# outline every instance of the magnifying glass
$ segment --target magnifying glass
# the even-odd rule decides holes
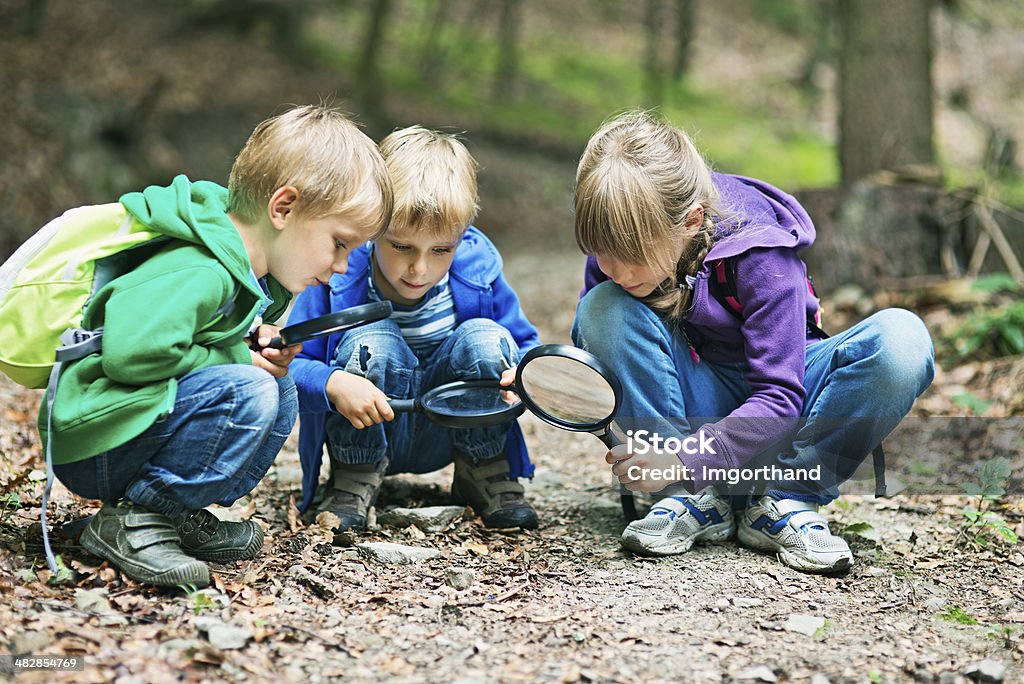
[[[524,412],[525,406],[512,388],[500,386],[496,380],[481,380],[477,381],[459,381],[439,386],[414,399],[391,399],[389,404],[394,412],[423,412],[429,420],[445,427],[456,428],[488,427],[512,421]]]
[[[266,346],[267,348],[282,349],[288,346],[349,329],[358,326],[388,318],[392,312],[392,304],[388,301],[379,301],[356,306],[284,327]],[[250,348],[258,352],[261,348],[257,341],[253,340]]]
[[[528,352],[517,367],[515,385],[521,399],[528,409],[542,420],[558,428],[576,432],[588,432],[595,435],[610,449],[621,443],[610,426],[621,404],[622,393],[621,384],[612,370],[595,356],[586,351],[570,345],[551,344],[537,347]],[[624,516],[629,522],[638,518],[632,493],[623,493],[621,499]]]
[[[590,353],[570,345],[550,344],[536,347],[526,354],[517,367],[515,381],[511,387],[501,387],[496,380],[454,382],[432,389],[417,399],[388,401],[395,412],[421,411],[431,420],[446,427],[460,428],[485,427],[512,421],[528,409],[544,421],[561,429],[595,434],[609,449],[621,443],[609,427],[621,403],[621,384],[610,368]],[[624,494],[621,499],[626,519],[633,520],[637,518],[633,494]]]

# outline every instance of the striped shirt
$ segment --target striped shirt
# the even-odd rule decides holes
[[[440,281],[429,290],[420,302],[413,306],[401,306],[393,303],[393,312],[390,317],[398,326],[405,341],[420,360],[428,358],[456,327],[456,317],[454,302],[449,284],[449,276],[447,272]],[[368,299],[373,302],[383,300],[374,281],[373,271],[371,267],[369,278]]]

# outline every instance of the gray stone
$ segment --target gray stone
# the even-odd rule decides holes
[[[76,589],[75,605],[80,610],[92,613],[103,614],[112,613],[112,608],[107,598],[108,593],[106,589],[100,588],[90,590]]]
[[[773,683],[778,681],[772,669],[765,665],[758,665],[745,669],[736,676],[737,680],[750,680]]]
[[[203,622],[209,643],[214,647],[220,650],[234,650],[243,648],[252,637],[252,632],[247,628],[213,619]]]
[[[365,542],[355,545],[360,553],[378,562],[398,564],[412,564],[431,559],[440,555],[438,550],[430,548],[408,546],[387,542]]]
[[[473,570],[466,568],[459,568],[454,567],[445,569],[445,580],[448,585],[458,590],[464,590],[469,588],[473,583],[475,579],[475,574]]]
[[[821,629],[825,626],[825,618],[821,617],[801,614],[790,614],[783,628],[788,631],[800,633],[810,637],[812,637]]]
[[[1004,680],[1006,670],[1005,666],[1002,662],[990,659],[985,659],[980,662],[971,665],[963,672],[967,677],[977,682],[998,684]]]
[[[412,525],[427,533],[434,533],[442,531],[450,524],[464,513],[464,507],[454,506],[433,506],[435,507],[412,508],[395,508],[380,513],[378,519],[381,524],[397,527],[405,527]]]
[[[765,603],[763,599],[747,597],[734,597],[731,599],[733,606],[740,608],[750,608],[761,607]]]
[[[941,597],[933,597],[926,600],[923,604],[925,608],[933,612],[941,610],[945,607],[946,603],[945,599]]]
[[[53,638],[48,632],[28,630],[17,634],[10,642],[11,655],[35,655],[40,653],[53,642]]]
[[[818,673],[813,675],[810,681],[810,684],[831,684],[831,680],[826,676],[822,674]]]

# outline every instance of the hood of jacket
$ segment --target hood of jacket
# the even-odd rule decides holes
[[[150,186],[141,191],[124,194],[119,201],[134,218],[151,229],[170,237],[205,246],[241,286],[258,298],[262,295],[250,277],[251,263],[240,235],[227,214],[228,190],[219,184],[208,181],[191,181],[184,175],[177,175],[169,186]],[[269,276],[267,280],[274,302],[287,301],[291,296]]]
[[[715,173],[712,178],[720,194],[718,209],[721,215],[716,232],[716,240],[705,262],[738,255],[753,248],[785,247],[800,250],[812,244],[816,235],[814,225],[806,211],[794,197],[767,183],[748,177]]]

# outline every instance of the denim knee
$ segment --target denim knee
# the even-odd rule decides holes
[[[893,308],[880,311],[865,319],[874,342],[870,351],[872,364],[875,369],[875,388],[878,392],[912,390],[918,395],[930,384],[934,376],[934,350],[930,335],[922,320],[916,314],[904,309]]]
[[[297,417],[299,408],[298,393],[297,388],[290,373],[280,378],[276,378],[278,393],[278,418],[277,425],[283,427],[287,426],[287,431],[290,432],[291,428],[294,424]]]
[[[277,423],[279,415],[281,393],[277,379],[261,368],[238,364],[216,366],[219,394],[216,403],[230,408],[231,421],[235,424],[252,427],[269,428]],[[289,381],[293,389],[295,382]]]
[[[630,295],[612,281],[605,281],[594,288],[579,302],[573,327],[572,338],[577,345],[601,357],[606,353],[612,354],[629,344],[629,331],[652,332],[662,339],[668,334],[664,324],[653,311],[640,300]]]
[[[482,379],[498,379],[503,371],[518,364],[519,358],[518,346],[508,330],[493,320],[481,318],[467,320],[460,324],[452,334],[452,343],[449,359],[449,365],[458,377],[465,380]]]
[[[418,360],[404,339],[398,326],[394,321],[388,319],[361,326],[347,333],[338,347],[333,364],[342,368],[347,372],[367,378],[377,386],[382,387],[385,378],[392,370],[407,371],[418,366]]]

